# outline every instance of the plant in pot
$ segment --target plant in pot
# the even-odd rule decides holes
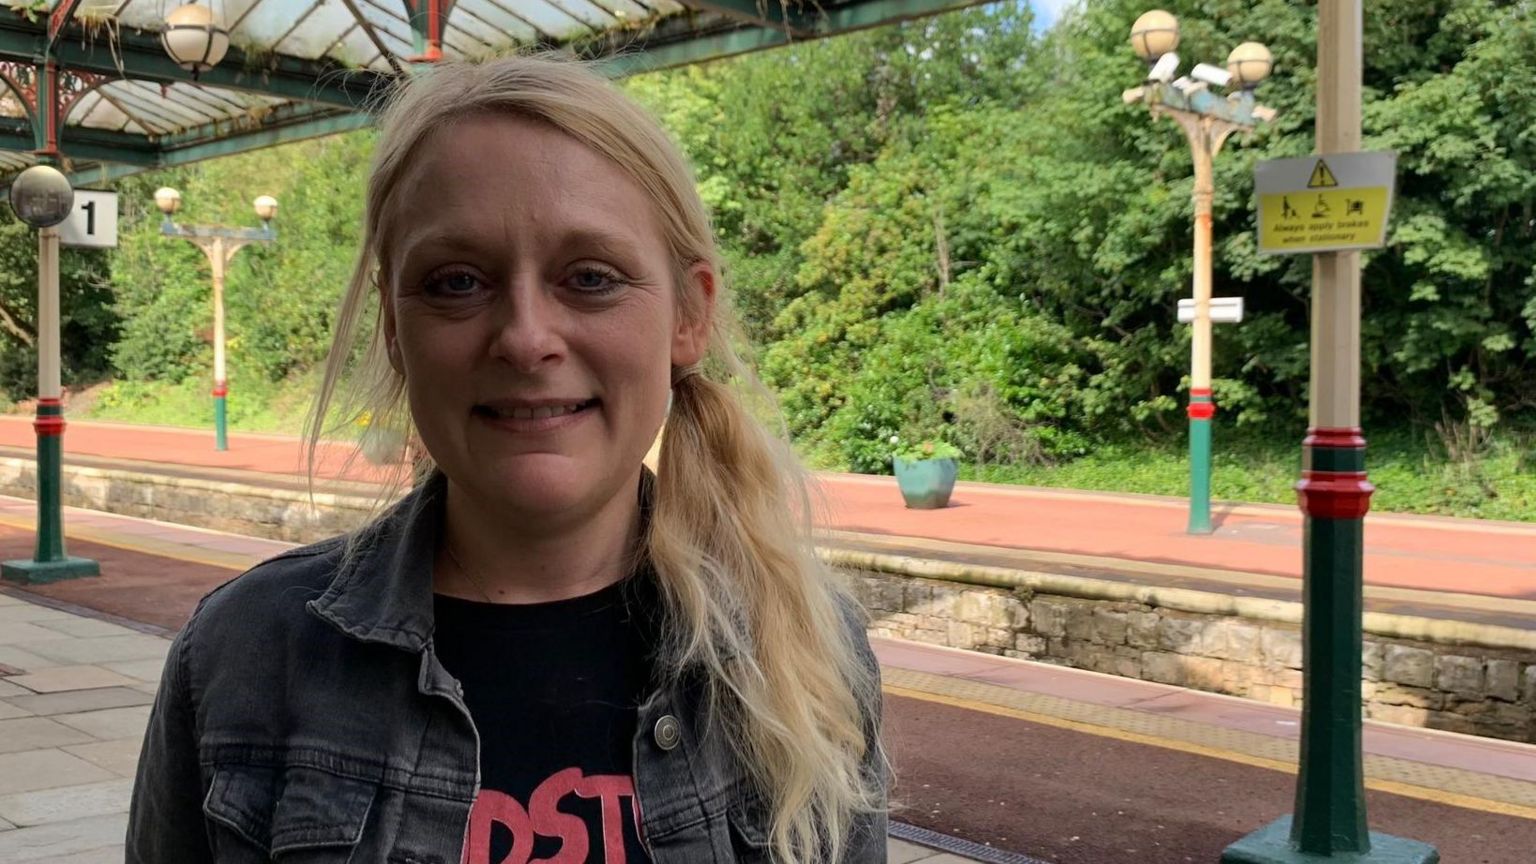
[[[894,473],[907,507],[911,509],[936,509],[948,506],[957,475],[957,459],[961,454],[957,447],[945,441],[926,440],[904,444],[898,436],[892,436]]]

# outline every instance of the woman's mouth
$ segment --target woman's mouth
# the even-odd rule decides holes
[[[593,398],[566,403],[544,404],[536,406],[501,404],[478,404],[471,409],[474,416],[495,426],[509,431],[538,432],[557,429],[576,421],[601,403],[599,399]]]

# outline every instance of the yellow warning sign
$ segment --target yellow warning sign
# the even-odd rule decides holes
[[[1261,254],[1303,254],[1383,247],[1395,186],[1395,153],[1365,153],[1341,153],[1262,161],[1255,166],[1255,195],[1258,206],[1258,247]]]
[[[1378,245],[1381,240],[1388,212],[1388,189],[1384,187],[1363,187],[1359,188],[1260,194],[1260,249],[1265,252],[1310,251],[1355,248]],[[1326,170],[1319,161],[1319,170]]]
[[[1337,180],[1325,162],[1319,158],[1308,182],[1308,188],[1316,188],[1335,187],[1339,185]]]

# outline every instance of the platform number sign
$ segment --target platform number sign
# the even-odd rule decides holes
[[[74,208],[67,220],[59,226],[61,243],[66,246],[98,248],[112,248],[117,246],[117,229],[118,201],[116,192],[78,189],[74,191]]]

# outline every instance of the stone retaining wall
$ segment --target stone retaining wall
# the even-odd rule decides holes
[[[931,577],[931,563],[892,558],[875,570],[865,563],[871,556],[828,556],[851,575],[860,598],[873,617],[873,634],[1039,661],[1245,697],[1286,706],[1300,704],[1302,654],[1298,604],[1204,595],[1185,590],[1122,593],[1105,598],[1104,580],[1035,574],[1038,588],[996,588]],[[1467,638],[1468,626],[1424,619],[1399,619],[1409,625],[1396,631],[1430,639],[1400,638],[1367,631],[1363,660],[1365,715],[1385,721],[1536,743],[1536,642],[1527,639],[1516,647],[1479,647]],[[311,542],[348,531],[366,517],[375,502],[366,495],[315,494],[313,506],[307,493],[194,478],[66,465],[63,500],[69,505],[299,543]],[[0,495],[35,496],[35,469],[30,459],[0,458]],[[943,565],[957,571],[996,569]]]
[[[855,590],[873,618],[872,634],[1044,662],[1250,698],[1284,706],[1300,705],[1302,645],[1298,626],[1284,622],[1179,611],[1146,604],[1046,594],[1025,589],[988,588],[863,569],[854,571]],[[1365,716],[1389,722],[1536,743],[1536,652],[1524,649],[1448,645],[1368,635],[1363,652],[1363,688]]]
[[[66,465],[62,473],[62,498],[65,505],[304,544],[345,533],[365,521],[374,503],[370,496],[316,493],[312,504],[308,492],[290,489],[274,489],[240,483],[121,470]],[[36,495],[36,470],[32,460],[0,457],[0,494],[30,498]]]

